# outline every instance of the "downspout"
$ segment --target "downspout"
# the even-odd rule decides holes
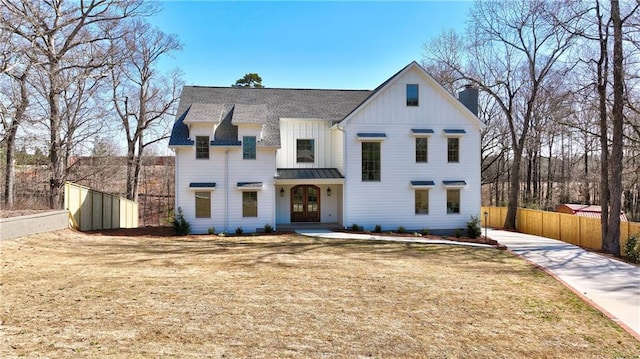
[[[343,133],[343,174],[344,178],[342,196],[343,201],[342,204],[342,212],[343,216],[342,221],[342,226],[347,229],[347,204],[346,206],[347,200],[346,192],[347,182],[347,153],[348,153],[346,145],[347,141],[347,136],[346,131],[343,126],[336,125],[336,129]]]
[[[177,148],[171,148],[174,153],[174,219],[175,219],[178,212],[178,208],[179,199],[178,195],[179,191],[179,188],[181,188],[181,184],[178,182],[179,178],[178,173],[179,175],[179,170],[178,166],[179,166],[178,156],[178,152]]]
[[[229,148],[225,146],[225,233],[229,232],[228,226],[229,214],[229,157],[228,152],[229,154]]]

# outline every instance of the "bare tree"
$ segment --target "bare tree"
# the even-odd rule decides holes
[[[476,2],[472,10],[466,38],[454,37],[453,41],[462,41],[462,44],[450,45],[451,37],[441,37],[425,47],[429,62],[434,62],[449,69],[458,78],[474,84],[482,91],[493,98],[501,109],[508,125],[513,156],[510,174],[510,188],[508,200],[508,210],[504,226],[509,229],[515,229],[521,178],[521,166],[525,144],[538,103],[540,94],[550,73],[554,72],[562,57],[574,42],[574,35],[560,31],[553,15],[562,4],[554,2],[521,0],[505,2],[489,1]],[[455,49],[464,49],[464,52],[456,52]]]
[[[49,204],[52,209],[62,207],[62,192],[66,173],[65,159],[72,144],[67,141],[69,137],[63,134],[63,115],[65,91],[76,85],[77,74],[95,80],[99,78],[107,63],[110,37],[114,36],[113,30],[124,19],[153,11],[143,0],[91,0],[78,2],[14,0],[1,0],[4,8],[2,22],[12,34],[31,44],[28,55],[32,64],[36,64],[35,69],[41,74],[40,92],[45,94],[46,112],[49,132],[49,157],[51,174],[49,188]]]
[[[182,83],[180,72],[175,71],[166,76],[158,72],[155,67],[159,61],[163,57],[181,49],[181,44],[175,36],[166,34],[142,21],[134,21],[130,29],[124,37],[124,44],[120,65],[113,67],[111,71],[112,89],[112,101],[125,133],[127,142],[127,177],[126,194],[128,199],[137,200],[143,153],[148,146],[168,138],[170,117],[177,103]],[[120,44],[116,43],[114,47],[118,49]],[[114,51],[115,57],[119,54]]]

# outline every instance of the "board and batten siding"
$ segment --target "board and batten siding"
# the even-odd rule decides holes
[[[176,157],[176,206],[181,208],[185,218],[191,225],[192,233],[197,234],[207,233],[208,228],[215,227],[216,232],[234,232],[238,226],[246,232],[252,232],[268,223],[274,226],[275,214],[275,191],[274,187],[275,161],[275,149],[257,146],[256,160],[242,160],[242,146],[211,146],[209,159],[195,159],[195,146],[180,146],[175,149]],[[263,182],[262,188],[257,190],[258,196],[258,217],[242,218],[242,191],[236,187],[238,182]],[[209,191],[211,195],[211,218],[195,218],[195,192]],[[217,184],[214,190],[194,190],[189,187],[190,182],[213,182]],[[191,136],[209,135],[212,139],[212,128],[203,126],[192,126]],[[238,132],[246,135],[260,135],[253,129]]]
[[[371,230],[377,223],[385,229],[396,229],[399,225],[409,229],[447,229],[464,228],[471,216],[478,216],[480,208],[480,129],[477,123],[469,119],[469,115],[455,103],[456,99],[438,89],[417,71],[409,71],[397,78],[377,94],[374,100],[365,105],[355,113],[344,126],[346,153],[345,212],[344,216],[345,226],[357,224]],[[361,141],[356,133],[385,133],[386,137],[381,142],[381,180],[377,182],[366,182],[361,179]],[[417,180],[434,181],[434,185],[429,191],[429,215],[415,214],[415,191],[409,182]],[[459,214],[446,214],[446,189],[443,184],[445,180],[466,180],[466,186],[460,189],[461,201]],[[415,138],[411,133],[412,128],[432,129],[434,133],[428,137],[428,163],[415,163]],[[447,163],[447,138],[443,129],[463,129],[466,133],[460,136],[459,163]],[[419,84],[419,107],[406,107],[406,84]]]
[[[293,119],[281,118],[280,123],[281,147],[277,152],[276,161],[278,168],[328,168],[333,166],[332,162],[332,143],[330,127],[331,121],[316,119]],[[312,163],[297,163],[296,159],[297,139],[314,139],[314,157],[315,161]]]

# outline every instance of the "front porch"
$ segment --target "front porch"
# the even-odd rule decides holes
[[[278,169],[278,175],[275,180],[276,206],[276,229],[289,228],[340,228],[343,222],[342,217],[344,178],[337,169]]]

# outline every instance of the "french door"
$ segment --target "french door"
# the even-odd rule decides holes
[[[311,185],[301,185],[291,188],[291,222],[320,222],[320,197],[319,199],[320,190],[318,187]]]

